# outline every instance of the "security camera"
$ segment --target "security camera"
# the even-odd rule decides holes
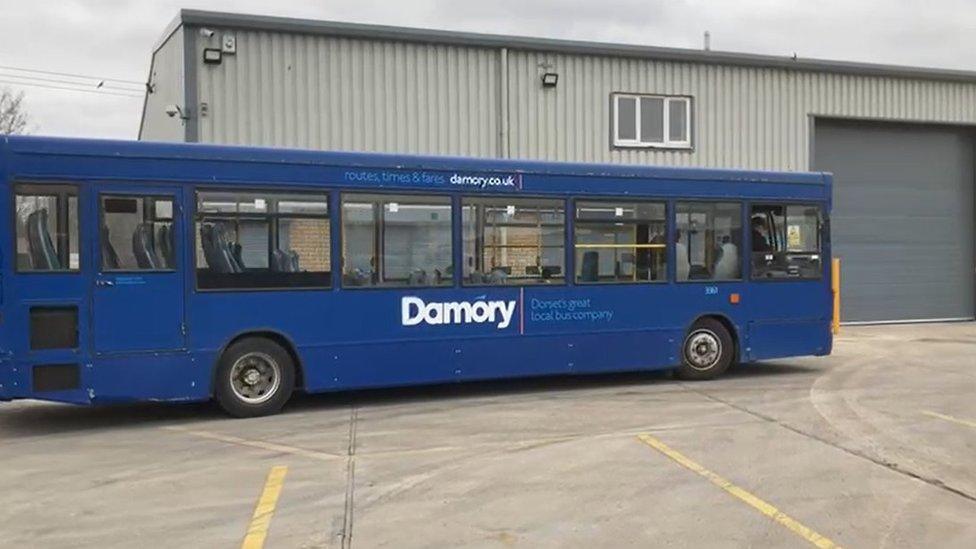
[[[165,106],[165,111],[167,115],[171,118],[180,115],[182,118],[182,110],[179,106],[174,104],[170,104]]]
[[[199,32],[200,32],[201,36],[205,37],[206,38],[210,38],[214,35],[214,31],[210,29],[206,28],[201,28]]]

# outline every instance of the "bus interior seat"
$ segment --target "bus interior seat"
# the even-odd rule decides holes
[[[232,244],[226,243],[226,232],[221,233],[223,239],[231,254],[231,259],[235,266],[236,272],[244,272],[244,263],[242,257],[242,246],[238,241]]]
[[[272,250],[272,262],[271,269],[276,272],[297,272],[297,254],[292,251],[286,251],[279,249]]]
[[[211,271],[225,274],[238,272],[232,259],[232,255],[226,241],[222,236],[223,230],[220,224],[209,223],[201,225],[201,241],[206,262]]]
[[[290,266],[290,272],[300,272],[300,255],[295,250],[289,250],[285,253],[287,254]]]
[[[101,230],[101,248],[103,267],[109,269],[120,269],[120,261],[117,253],[111,242],[109,229],[106,225],[102,225]]]
[[[141,269],[158,269],[159,267],[155,252],[155,248],[152,244],[151,237],[151,226],[147,223],[140,223],[133,232],[132,239],[132,250],[138,266]]]
[[[271,270],[275,272],[288,272],[289,268],[285,252],[279,249],[275,249],[272,251],[271,262]]]
[[[581,280],[585,282],[594,282],[598,281],[599,273],[599,256],[597,251],[591,251],[583,252],[581,266]]]
[[[421,269],[415,269],[410,273],[409,278],[409,286],[422,286],[429,285],[429,278],[425,270]]]
[[[562,272],[562,267],[559,265],[543,265],[541,268],[541,274],[542,278],[547,279],[560,275]]]
[[[42,208],[28,216],[26,223],[28,235],[28,245],[33,269],[40,270],[61,270],[61,264],[51,238],[48,228],[48,212],[46,208]]]
[[[224,258],[229,268],[229,273],[243,273],[245,269],[242,257],[242,246],[238,243],[231,244],[228,240],[226,228],[223,223],[214,223],[214,240],[217,249]]]
[[[345,285],[359,287],[371,285],[373,278],[372,273],[369,271],[357,268],[353,268],[352,270],[344,274],[343,279],[343,284]]]
[[[712,278],[709,270],[705,265],[691,264],[689,270],[688,279],[695,280],[706,280]]]
[[[155,241],[157,250],[161,265],[168,268],[174,265],[173,257],[172,238],[172,230],[171,225],[161,224],[156,233],[156,237]]]

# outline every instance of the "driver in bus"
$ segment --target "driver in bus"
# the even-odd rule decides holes
[[[752,248],[753,252],[769,252],[774,251],[770,242],[766,236],[769,232],[765,222],[762,218],[757,216],[751,219],[751,230]]]

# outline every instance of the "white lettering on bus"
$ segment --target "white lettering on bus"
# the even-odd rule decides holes
[[[489,301],[484,300],[452,302],[426,302],[420,298],[412,296],[404,296],[401,301],[401,320],[403,326],[414,326],[423,323],[431,325],[482,323],[497,323],[497,329],[503,329],[509,326],[514,315],[517,301],[505,301],[501,300]]]

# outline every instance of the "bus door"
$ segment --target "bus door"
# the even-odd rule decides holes
[[[180,189],[176,187],[105,184],[96,186],[93,220],[97,221],[97,237],[94,245],[95,271],[92,296],[92,345],[96,354],[179,350],[185,347],[183,260],[182,250],[184,230],[180,214],[182,210]]]
[[[88,361],[86,343],[82,337],[88,328],[87,283],[82,271],[87,261],[82,248],[85,235],[80,230],[79,202],[88,192],[78,185],[54,182],[13,183],[14,200],[10,203],[13,235],[12,250],[1,259],[9,264],[10,277],[1,281],[9,318],[3,318],[1,369],[6,367],[5,361],[12,361],[12,371],[18,374],[7,389],[22,395],[37,394],[46,399],[85,402],[82,378],[83,365]]]

